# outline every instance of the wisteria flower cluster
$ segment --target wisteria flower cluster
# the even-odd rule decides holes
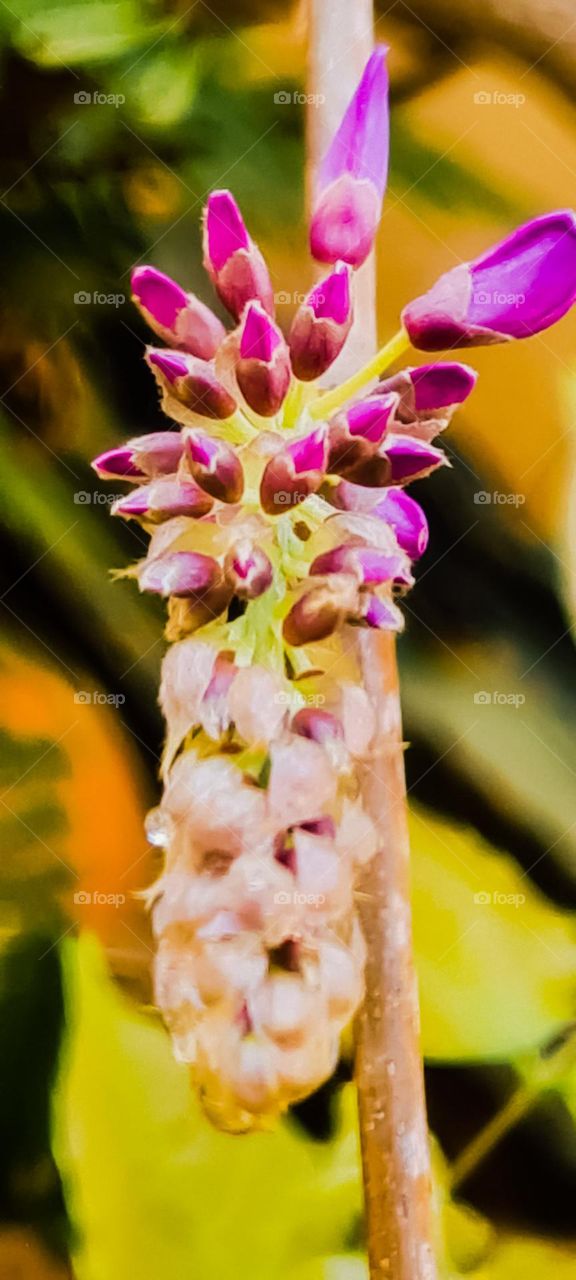
[[[114,503],[113,514],[138,521],[151,536],[147,556],[132,569],[141,589],[167,598],[169,648],[164,659],[160,701],[167,724],[163,802],[148,818],[149,839],[164,850],[164,869],[149,894],[158,949],[155,967],[156,997],[180,1059],[189,1064],[209,1115],[221,1127],[238,1132],[261,1126],[327,1079],[337,1063],[340,1036],[362,999],[365,943],[353,910],[357,870],[378,853],[378,835],[361,799],[357,767],[375,748],[374,715],[353,658],[353,628],[401,631],[401,596],[413,585],[413,567],[428,545],[427,517],[405,487],[447,463],[436,441],[475,386],[475,371],[450,359],[384,375],[404,350],[438,351],[531,336],[563,315],[576,298],[576,216],[567,210],[535,218],[478,260],[456,267],[404,310],[401,332],[361,370],[329,391],[318,387],[346,343],[354,318],[354,273],[373,248],[387,178],[388,132],[386,50],[379,46],[372,56],[319,171],[311,228],[311,253],[330,268],[306,296],[285,335],[274,317],[274,295],[268,269],[229,190],[211,193],[204,214],[204,264],[218,296],[235,323],[230,332],[206,305],[152,266],[137,267],[132,277],[133,299],[162,346],[150,346],[146,355],[172,426],[105,452],[94,464],[99,476],[131,482],[131,490]]]

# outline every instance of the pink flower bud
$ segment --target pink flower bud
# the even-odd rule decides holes
[[[311,381],[321,376],[334,362],[344,345],[353,321],[353,312],[350,283],[350,269],[345,263],[338,263],[334,271],[312,289],[297,311],[291,326],[288,341],[294,376],[303,381]]]
[[[260,486],[260,498],[263,509],[269,514],[280,515],[289,507],[297,505],[319,489],[324,477],[328,450],[325,424],[321,424],[318,428],[281,449],[271,458],[265,467]]]
[[[360,82],[319,169],[316,196],[310,232],[311,249],[314,257],[323,262],[335,262],[340,259],[355,267],[362,264],[372,248],[381,210],[388,170],[388,78],[385,60],[387,49],[380,45],[369,59]]]
[[[392,581],[405,586],[413,586],[413,579],[408,569],[406,556],[401,553],[391,554],[369,547],[347,543],[339,546],[317,557],[313,562],[310,569],[310,575],[315,576],[335,573],[354,574],[362,586],[373,586]]]
[[[434,351],[494,343],[529,337],[546,329],[566,314],[576,301],[576,214],[571,209],[554,211],[529,221],[473,261],[461,264],[441,276],[429,291],[409,304],[404,310],[402,319],[413,346],[423,351]]]
[[[380,389],[387,392],[396,392],[399,396],[399,403],[395,415],[394,430],[399,433],[406,433],[429,442],[447,426],[456,408],[466,400],[474,388],[478,374],[468,366],[455,362],[445,362],[402,370],[381,382]]]
[[[265,417],[273,416],[281,407],[290,385],[291,371],[288,349],[281,331],[259,303],[253,302],[248,305],[245,311],[240,334],[239,357],[235,368],[238,384],[247,403],[255,412]]]
[[[140,589],[152,592],[166,597],[171,596],[181,597],[196,596],[200,597],[217,585],[221,577],[221,571],[217,561],[211,557],[203,554],[185,551],[176,551],[143,563],[139,571],[139,581]]]
[[[423,478],[441,466],[449,464],[445,454],[427,442],[412,436],[393,433],[389,435],[382,446],[372,458],[347,472],[347,476],[354,484],[375,488],[406,484],[414,480]]]
[[[357,620],[372,628],[389,631],[401,631],[404,626],[403,615],[396,605],[389,600],[383,600],[375,595],[367,594],[362,598],[359,611],[357,616]]]
[[[183,451],[182,436],[177,430],[151,433],[128,441],[126,445],[110,450],[102,454],[93,461],[92,466],[101,478],[137,480],[158,475],[173,474],[177,470]]]
[[[111,508],[111,513],[126,518],[140,519],[153,523],[161,523],[176,516],[201,517],[209,513],[213,505],[213,499],[192,481],[180,480],[175,477],[162,477],[147,485],[134,489],[127,495],[117,500]]]
[[[208,362],[181,352],[158,349],[149,349],[146,358],[156,377],[160,387],[178,400],[191,411],[211,419],[226,419],[236,411],[236,402],[217,377],[212,365]]]
[[[429,532],[427,519],[422,507],[401,488],[388,488],[372,509],[372,513],[382,519],[394,529],[399,546],[414,560],[418,559],[425,551],[428,544]]]
[[[225,503],[234,504],[240,501],[244,487],[244,476],[241,462],[232,448],[222,440],[216,439],[199,430],[194,429],[186,432],[185,448],[188,464],[195,479],[208,494]]]
[[[397,394],[371,396],[336,415],[330,422],[328,429],[329,451],[327,471],[338,474],[349,472],[368,462],[378,449],[388,429],[389,424],[398,403]]]
[[[235,595],[242,599],[253,599],[264,593],[271,585],[273,578],[273,570],[270,561],[264,551],[249,539],[241,539],[227,554],[224,564],[225,576]]]
[[[204,216],[204,264],[223,303],[236,319],[240,319],[246,303],[254,299],[259,300],[267,312],[274,314],[273,290],[267,267],[259,250],[249,236],[237,204],[230,192],[226,190],[214,191],[209,197]]]
[[[348,615],[354,615],[358,605],[358,582],[356,577],[350,574],[339,574],[333,573],[324,582],[306,592],[292,607],[283,624],[283,634],[286,642],[295,647],[324,639],[333,633],[345,620]]]
[[[170,345],[182,349],[195,356],[208,360],[214,356],[226,334],[223,324],[211,310],[193,294],[187,293],[171,278],[151,266],[141,266],[132,271],[132,297],[147,322],[156,334]]]

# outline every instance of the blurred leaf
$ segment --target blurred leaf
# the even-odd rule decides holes
[[[543,852],[554,851],[554,855],[576,879],[576,825],[574,821],[574,720],[576,700],[570,686],[556,679],[553,669],[539,663],[543,651],[530,652],[530,634],[521,639],[507,631],[497,635],[483,634],[481,645],[459,646],[451,661],[446,645],[428,646],[425,659],[419,644],[410,649],[410,638],[402,655],[405,679],[401,688],[408,721],[432,743],[435,758],[449,757],[450,767],[469,777],[489,808],[502,809],[507,819],[527,828],[541,842]],[[413,626],[408,606],[408,627]]]
[[[57,924],[59,932],[67,927],[65,911],[70,908],[73,917],[92,924],[107,941],[134,947],[134,935],[143,925],[143,909],[130,897],[130,890],[143,885],[152,874],[142,830],[145,801],[135,753],[128,747],[111,708],[92,703],[92,689],[83,690],[85,700],[76,703],[74,686],[61,676],[3,645],[0,649],[0,747],[12,749],[10,768],[3,767],[4,754],[0,751],[0,836],[4,850],[0,878],[0,901],[8,931]],[[122,896],[121,907],[104,899],[114,894]],[[72,901],[72,893],[81,894],[80,902]]]
[[[77,942],[67,941],[62,948],[69,1033],[54,1098],[54,1152],[63,1178],[69,1211],[79,1233],[75,1267],[78,1280],[114,1280],[137,1273],[139,1280],[199,1276],[213,1280],[235,1275],[253,1280],[280,1280],[307,1259],[341,1252],[353,1235],[361,1209],[353,1088],[345,1091],[337,1137],[329,1144],[312,1142],[288,1122],[272,1133],[237,1139],[214,1131],[203,1118],[191,1092],[186,1068],[174,1061],[168,1037],[158,1023],[136,1014],[107,978],[95,939],[82,934]]]
[[[576,1245],[566,1246],[528,1236],[510,1236],[501,1237],[493,1254],[484,1266],[473,1272],[474,1280],[541,1280],[549,1276],[556,1280],[573,1280],[576,1270]]]
[[[23,23],[15,32],[15,44],[23,54],[43,66],[57,66],[63,63],[86,64],[118,57],[148,41],[160,36],[169,24],[168,18],[149,20],[147,7],[136,0],[94,0],[90,3],[80,2],[41,7],[22,5],[23,9],[30,8],[34,10],[25,17],[21,9],[19,15]]]
[[[573,917],[554,909],[521,872],[511,858],[495,852],[471,829],[460,828],[439,819],[429,811],[414,806],[411,819],[414,927],[422,1010],[424,1056],[439,1061],[505,1060],[544,1043],[573,1019],[576,1006],[576,933]]]

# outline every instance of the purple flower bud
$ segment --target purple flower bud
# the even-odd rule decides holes
[[[327,443],[326,424],[321,424],[318,428],[281,449],[271,458],[264,469],[260,489],[260,498],[263,509],[269,514],[279,515],[289,507],[298,504],[311,494],[317,492],[323,480],[327,457]]]
[[[378,453],[372,458],[347,472],[348,479],[356,485],[366,486],[370,488],[382,488],[392,485],[401,485],[426,476],[441,465],[449,465],[445,454],[427,442],[410,435],[395,434],[388,436]]]
[[[373,507],[372,512],[391,526],[395,533],[399,545],[414,561],[424,553],[428,544],[429,532],[427,519],[421,506],[401,488],[389,488]]]
[[[178,351],[159,349],[149,349],[146,358],[156,377],[160,387],[193,412],[210,419],[226,419],[236,411],[236,401],[216,376],[213,366],[208,362]]]
[[[283,623],[283,635],[286,642],[295,647],[324,639],[331,635],[350,615],[354,616],[358,607],[358,583],[355,577],[349,574],[333,574],[322,583],[306,592],[292,607]]]
[[[264,593],[271,585],[273,578],[273,570],[270,561],[264,551],[249,539],[241,539],[227,555],[225,561],[225,576],[236,595],[243,599],[253,599]]]
[[[486,344],[531,336],[552,325],[568,311],[576,299],[576,216],[572,210],[560,210],[539,217],[521,226],[497,245],[471,262],[462,264],[442,276],[426,294],[416,299],[405,308],[402,319],[414,347],[429,351]]]
[[[387,180],[389,135],[388,114],[388,77],[386,63],[387,47],[379,45],[370,57],[361,80],[319,169],[315,202],[310,233],[311,250],[314,257],[323,262],[335,262],[340,259],[355,267],[363,263],[372,248]]]
[[[280,330],[259,302],[252,302],[247,307],[243,317],[239,345],[239,358],[235,368],[238,384],[247,403],[255,412],[265,417],[273,416],[280,410],[290,385],[291,369],[288,348]]]
[[[338,414],[330,421],[328,429],[329,451],[327,470],[334,474],[346,473],[367,462],[375,454],[385,435],[390,421],[398,403],[397,394],[374,395],[354,404],[348,409]]]
[[[181,348],[194,356],[207,360],[213,357],[226,335],[225,327],[211,309],[193,294],[187,293],[171,278],[151,266],[141,266],[132,271],[132,297],[147,322],[156,334],[170,345]]]
[[[234,450],[224,441],[212,438],[204,432],[195,429],[186,432],[185,448],[188,464],[195,480],[211,496],[225,503],[234,504],[240,501],[244,488],[244,478],[242,465]]]
[[[426,476],[440,466],[449,464],[444,453],[432,445],[409,436],[390,435],[387,439],[385,446],[385,451],[390,469],[390,483],[394,485],[406,483]]]
[[[344,733],[341,723],[333,714],[314,707],[304,707],[297,711],[292,719],[291,726],[292,732],[322,744],[335,739],[344,740]]]
[[[422,424],[425,432],[424,438],[430,439],[447,425],[455,409],[466,400],[476,385],[478,374],[470,366],[455,362],[446,362],[405,369],[380,383],[380,389],[389,392],[396,392],[400,397],[395,416],[395,427],[399,430],[404,423],[410,431],[415,427],[413,434],[423,438],[417,424]]]
[[[310,568],[310,575],[315,576],[335,573],[354,574],[361,586],[375,586],[387,582],[394,581],[406,586],[413,585],[413,580],[408,568],[405,555],[398,553],[387,553],[374,548],[346,542],[315,558]]]
[[[103,453],[94,459],[91,464],[99,477],[109,479],[126,479],[133,480],[145,478],[145,473],[134,464],[132,449],[128,445],[114,448]]]
[[[103,478],[136,480],[163,474],[172,474],[177,470],[183,451],[182,437],[179,431],[154,432],[128,441],[126,445],[108,451],[102,454],[93,461],[92,465],[99,476]]]
[[[187,551],[176,551],[148,561],[144,561],[139,571],[139,588],[164,596],[189,597],[201,597],[218,585],[222,577],[219,563],[210,556]]]
[[[236,319],[240,319],[246,303],[254,299],[259,300],[267,312],[274,314],[274,299],[269,273],[261,253],[249,236],[237,204],[230,192],[226,190],[218,190],[209,196],[204,216],[204,264],[223,303]]]
[[[375,595],[367,594],[362,597],[359,612],[357,616],[357,622],[363,622],[367,627],[388,631],[401,631],[405,625],[402,613],[392,601],[381,599]]]
[[[294,375],[302,381],[311,381],[321,376],[333,363],[342,349],[352,325],[353,313],[351,294],[351,275],[349,267],[343,263],[337,263],[335,270],[316,286],[308,295],[297,311],[291,326],[288,341]]]
[[[213,505],[213,499],[192,481],[181,480],[176,477],[162,477],[132,491],[115,502],[111,509],[111,514],[131,518],[140,519],[152,523],[159,523],[178,516],[201,517],[209,513]]]

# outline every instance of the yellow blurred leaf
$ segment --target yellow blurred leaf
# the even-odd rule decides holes
[[[573,918],[553,908],[533,886],[511,858],[497,853],[472,830],[453,825],[416,806],[411,816],[415,942],[421,994],[424,1054],[431,1060],[504,1060],[543,1043],[573,1018],[576,1001],[576,942]]]

